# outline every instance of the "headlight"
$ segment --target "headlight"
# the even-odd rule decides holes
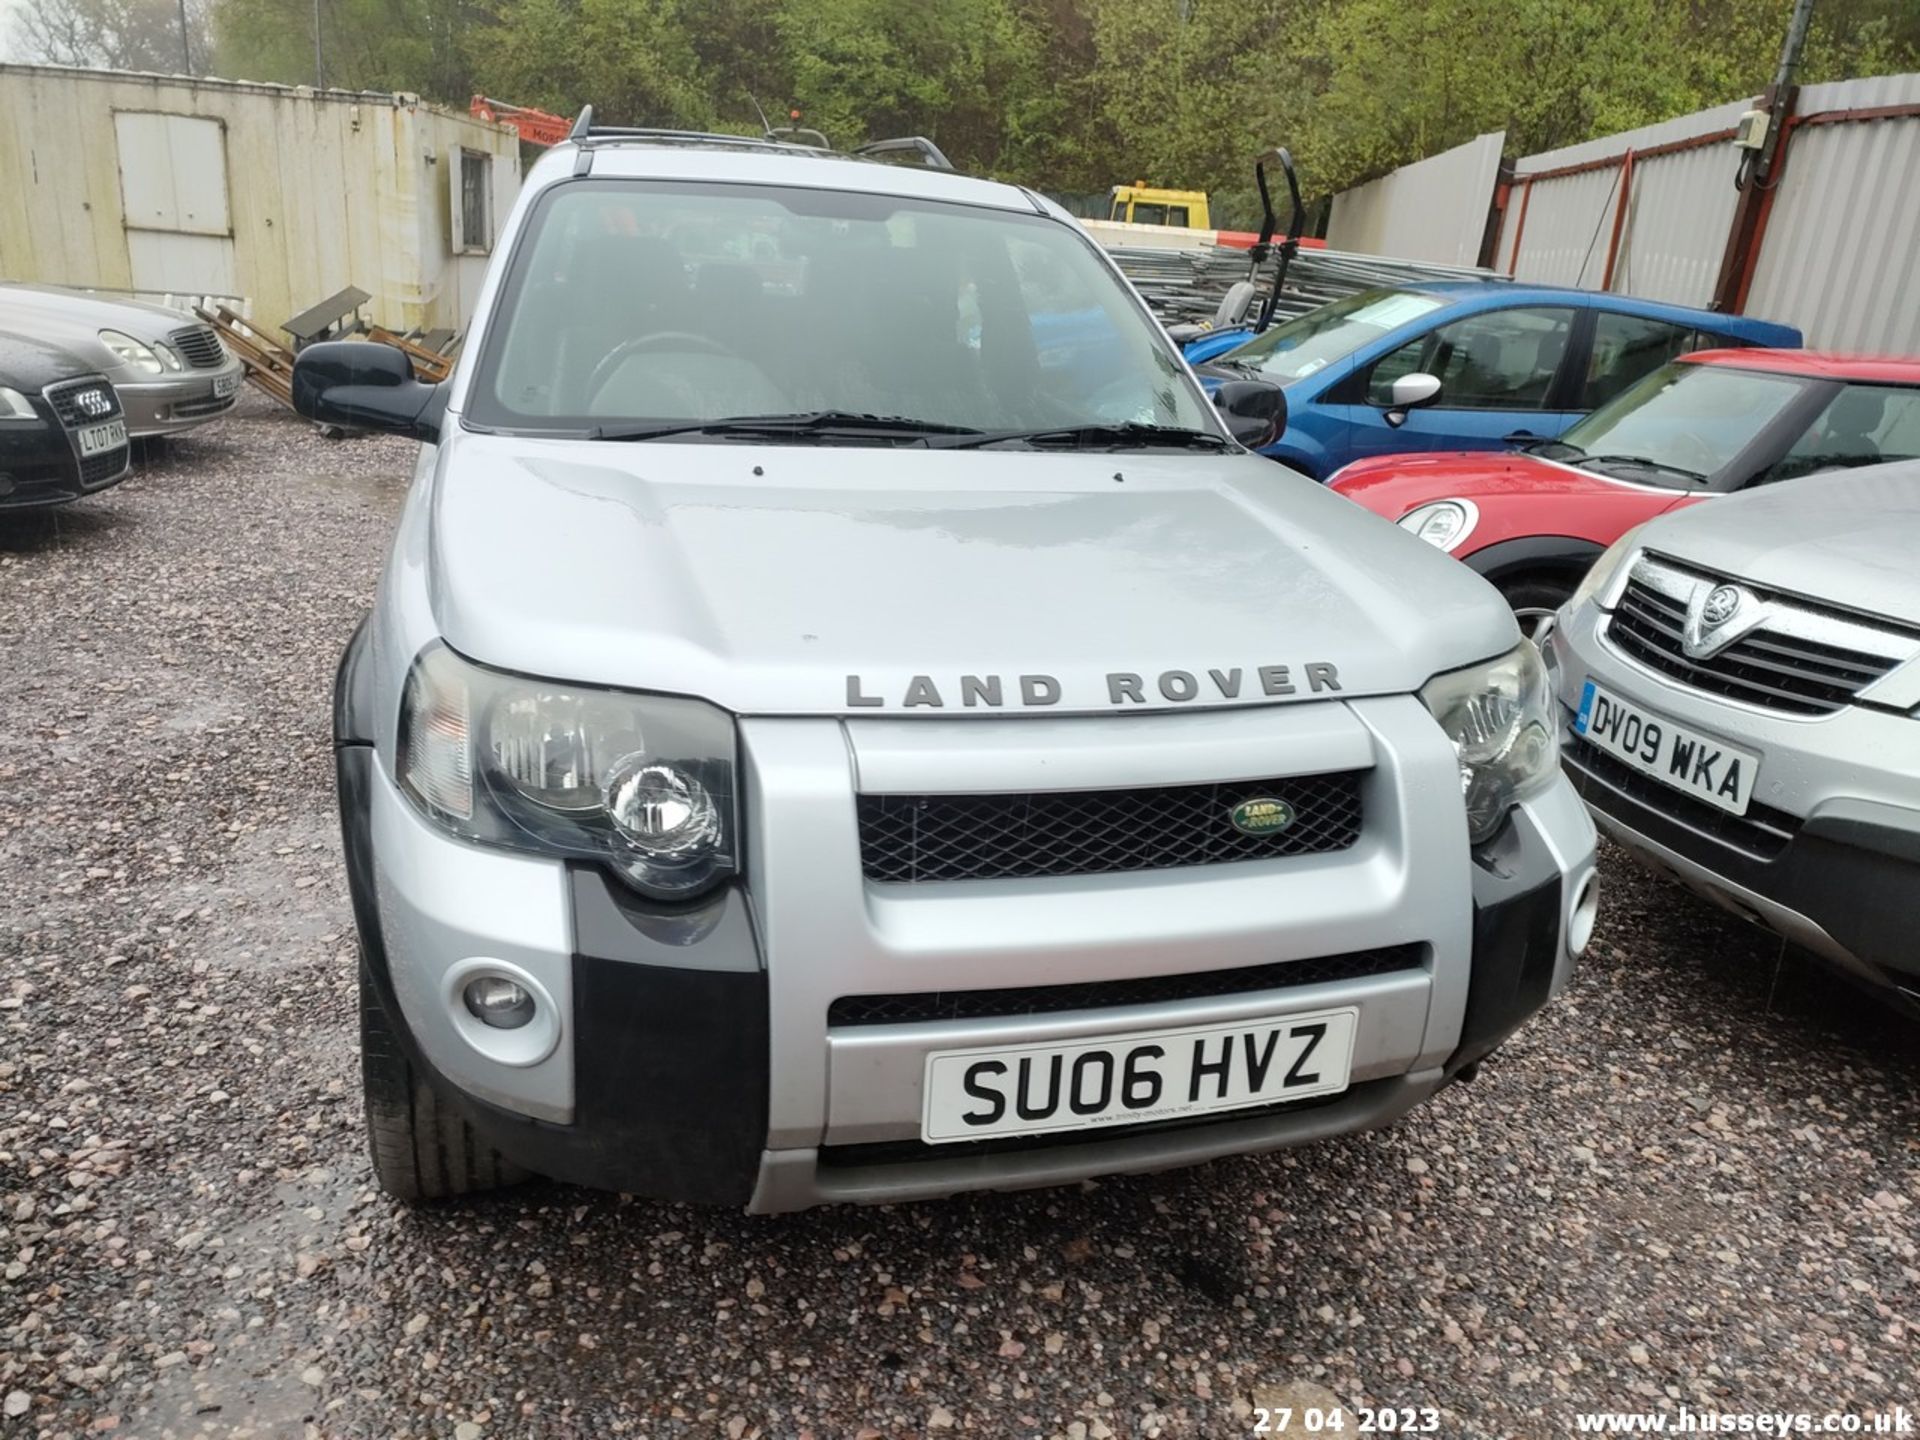
[[[167,355],[175,361],[172,366],[167,365],[159,352],[165,350],[165,346],[153,347],[116,330],[103,330],[99,332],[99,339],[121,363],[144,374],[160,375],[170,368],[179,369],[179,361],[167,351]]]
[[[0,420],[32,420],[38,418],[30,402],[25,395],[18,391],[4,386],[0,386]]]
[[[1496,835],[1512,805],[1547,786],[1558,769],[1558,743],[1548,682],[1538,648],[1526,641],[1496,660],[1436,676],[1421,690],[1420,698],[1452,741],[1457,757],[1472,843],[1480,844]]]
[[[736,871],[737,814],[734,799],[734,730],[731,716],[701,701],[610,691],[514,676],[474,666],[440,645],[421,654],[406,683],[400,720],[398,767],[402,787],[428,818],[464,839],[537,853],[600,860],[642,893],[661,899],[687,899]]]
[[[1477,507],[1470,501],[1462,499],[1447,499],[1418,507],[1397,521],[1398,525],[1441,549],[1450,552],[1471,533],[1478,520]]]
[[[1614,581],[1639,548],[1639,536],[1646,526],[1644,522],[1625,533],[1597,559],[1570,597],[1567,608],[1572,610],[1597,599],[1605,608]]]

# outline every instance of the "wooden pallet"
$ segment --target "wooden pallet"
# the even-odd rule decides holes
[[[242,362],[248,381],[258,389],[287,406],[292,407],[291,385],[294,353],[260,332],[226,305],[217,304],[210,309],[196,306],[195,313],[215,329],[228,347]]]
[[[412,361],[416,375],[420,380],[430,383],[437,383],[446,379],[454,366],[452,357],[376,325],[370,325],[365,333],[368,340],[391,345],[409,356]]]
[[[249,383],[286,406],[292,407],[291,383],[296,354],[261,332],[226,305],[215,305],[210,309],[197,307],[195,313],[213,328],[242,363]],[[365,333],[366,341],[387,344],[409,356],[417,377],[433,384],[445,380],[453,368],[454,358],[378,326],[369,326]]]

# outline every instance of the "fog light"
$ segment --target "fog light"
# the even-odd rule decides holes
[[[1598,902],[1598,883],[1597,872],[1589,872],[1580,884],[1568,916],[1567,931],[1567,943],[1570,956],[1577,959],[1584,951],[1591,939],[1596,925]]]
[[[495,1029],[514,1030],[527,1025],[534,1017],[536,1007],[533,997],[522,986],[507,978],[495,975],[483,975],[467,983],[462,993],[466,1009],[484,1024]]]

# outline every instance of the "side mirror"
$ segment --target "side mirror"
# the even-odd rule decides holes
[[[1439,398],[1442,387],[1441,379],[1429,373],[1415,372],[1394,379],[1390,389],[1390,405],[1384,417],[1388,425],[1396,427],[1403,424],[1411,410],[1430,404]]]
[[[416,379],[410,358],[396,347],[372,341],[330,341],[306,346],[296,356],[291,386],[294,407],[300,415],[324,424],[407,435],[430,442],[437,440],[445,401],[444,387]]]
[[[1214,394],[1214,403],[1225,419],[1232,437],[1250,449],[1259,449],[1277,440],[1285,429],[1287,422],[1287,404],[1284,389],[1273,382],[1255,379],[1233,379],[1222,382]]]

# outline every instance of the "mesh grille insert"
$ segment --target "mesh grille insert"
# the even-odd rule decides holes
[[[1420,943],[1227,970],[1149,976],[1117,980],[962,991],[849,996],[835,1001],[828,1012],[831,1027],[973,1019],[1152,1004],[1272,990],[1416,969],[1424,966],[1426,947]]]
[[[122,414],[114,388],[104,380],[81,380],[48,387],[44,394],[62,425],[70,430],[106,422]]]
[[[80,459],[80,483],[85,488],[91,488],[117,476],[125,469],[128,461],[128,453],[126,445]]]
[[[1352,847],[1361,829],[1360,771],[1242,782],[1109,790],[1015,794],[856,797],[863,870],[869,880],[910,883],[970,879],[1081,875],[1193,866],[1336,851]],[[1229,814],[1240,801],[1273,798],[1289,805],[1295,818],[1284,830],[1248,836],[1233,825]]]

